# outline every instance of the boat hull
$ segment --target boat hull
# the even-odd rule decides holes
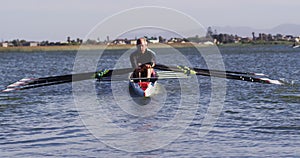
[[[129,81],[129,87],[132,92],[139,97],[149,97],[155,92],[156,86],[156,81],[154,82],[137,82]]]

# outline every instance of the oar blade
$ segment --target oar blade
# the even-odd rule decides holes
[[[274,80],[267,78],[261,78],[259,79],[267,83],[272,84],[280,85],[284,85],[285,83],[280,80]]]

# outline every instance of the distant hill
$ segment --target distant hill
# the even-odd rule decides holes
[[[287,35],[300,36],[300,25],[296,24],[282,24],[273,28],[267,29],[257,29],[249,27],[244,26],[240,27],[236,27],[226,26],[225,27],[213,26],[212,27],[213,30],[217,29],[217,33],[224,33],[238,35],[244,37],[252,37],[252,32],[256,32],[255,33],[257,37],[259,33],[265,33],[274,35],[278,33],[280,34]]]

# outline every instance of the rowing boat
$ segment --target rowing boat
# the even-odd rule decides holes
[[[139,82],[135,82],[132,80],[130,80],[129,83],[129,90],[134,92],[137,96],[142,97],[149,97],[155,92],[156,88],[157,81],[153,82],[147,81]]]
[[[149,97],[155,92],[156,88],[157,81],[157,77],[151,77],[150,79],[144,78],[133,78],[133,73],[130,73],[129,78],[129,90],[130,92],[134,92],[135,95],[139,97]]]
[[[154,76],[153,74],[151,78],[134,78],[132,74],[134,73],[129,73],[129,91],[134,93],[135,94],[134,96],[147,98],[153,96],[153,95],[157,89],[157,80],[170,79],[176,79],[185,78],[189,78],[190,77],[181,72],[165,71],[156,71]]]

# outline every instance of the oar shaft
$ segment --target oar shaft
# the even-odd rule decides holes
[[[273,80],[266,78],[262,78],[252,77],[248,75],[252,74],[250,73],[246,73],[240,72],[236,73],[235,71],[236,74],[247,74],[248,76],[240,75],[230,74],[234,72],[232,71],[228,71],[212,70],[202,69],[196,68],[192,68],[181,66],[175,67],[177,66],[168,66],[157,64],[156,63],[156,68],[163,70],[171,71],[180,72],[186,73],[188,75],[192,74],[205,76],[209,76],[222,78],[238,80],[245,81],[262,83],[273,84],[283,85],[284,83],[278,80]],[[257,75],[258,74],[252,73],[253,75]]]
[[[265,74],[261,73],[244,72],[230,71],[214,70],[204,69],[196,68],[192,68],[196,71],[200,71],[214,73],[219,73],[234,74],[248,75],[259,76],[266,76]]]
[[[54,76],[38,78],[34,79],[34,78],[25,79],[21,79],[21,80],[15,83],[8,86],[7,87],[3,92],[6,92],[16,90],[20,90],[33,88],[45,86],[53,85],[71,82],[93,79],[97,78],[98,79],[107,78],[103,80],[108,80],[107,77],[109,77],[113,75],[118,75],[128,73],[133,71],[133,69],[131,68],[122,68],[124,69],[108,70],[104,70],[96,72],[90,72],[74,74],[62,75],[58,76]]]
[[[229,71],[215,70],[211,69],[207,69],[195,68],[196,67],[192,68],[191,69],[198,72],[209,73],[214,73],[214,74],[218,73],[225,74],[238,74],[247,75],[262,76],[266,76],[265,74],[261,73],[245,72]],[[159,64],[156,64],[156,67],[159,68],[166,69],[164,70],[174,71],[178,70],[178,67],[174,66],[167,66]]]
[[[71,74],[58,76],[54,76],[46,77],[35,79],[31,82],[26,85],[29,85],[40,84],[52,82],[67,81],[72,82],[85,80],[89,79],[93,79],[95,78],[95,74],[99,72],[87,72],[85,73]],[[107,70],[107,72],[102,76],[100,77],[109,77],[109,76],[121,74],[128,73],[133,69],[131,68],[126,68],[122,69],[112,70]]]
[[[34,88],[46,86],[55,85],[66,83],[72,82],[72,80],[64,80],[62,81],[52,82],[43,84],[31,85],[19,88],[17,88],[15,89],[22,90]]]

